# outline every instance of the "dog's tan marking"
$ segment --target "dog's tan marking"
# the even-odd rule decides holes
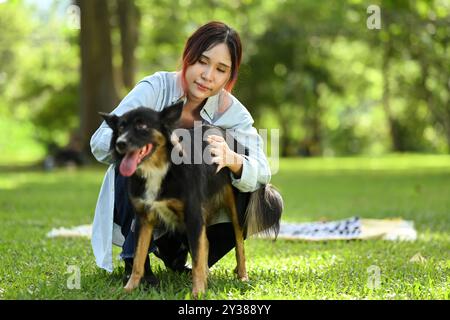
[[[139,236],[133,263],[133,269],[132,274],[125,288],[125,291],[130,292],[139,286],[141,280],[144,275],[144,265],[147,257],[150,240],[151,239],[154,227],[159,220],[161,220],[169,226],[174,228],[182,224],[183,218],[184,206],[182,202],[176,199],[171,199],[159,201],[154,201],[150,206],[144,201],[140,201],[137,199],[132,199],[141,223],[139,232]]]
[[[149,246],[152,235],[153,230],[155,221],[151,219],[141,219],[141,224],[139,232],[139,236],[134,258],[133,265],[132,273],[129,280],[124,288],[126,292],[130,292],[139,286],[141,278],[144,276],[144,266],[148,253]]]
[[[192,293],[194,298],[197,299],[199,295],[204,293],[206,289],[207,284],[208,264],[208,256],[209,246],[208,241],[206,235],[206,228],[203,224],[198,242],[197,253],[195,257],[193,257],[193,267],[192,271],[193,285]]]
[[[246,282],[248,279],[246,268],[244,244],[243,230],[240,225],[237,211],[236,206],[235,197],[231,185],[226,185],[224,188],[224,192],[225,202],[228,207],[228,209],[235,233],[236,248],[235,249],[236,254],[237,270],[237,274],[239,279]]]
[[[154,145],[156,149],[149,159],[146,159],[146,161],[142,162],[141,167],[146,171],[150,171],[144,168],[148,165],[155,168],[162,168],[166,166],[169,161],[167,154],[167,141],[163,134],[157,130],[152,129],[152,134],[154,138]]]
[[[151,210],[157,213],[159,219],[164,222],[166,226],[173,230],[180,228],[184,221],[184,204],[180,200],[172,198],[173,199],[167,199],[154,202],[151,207]]]

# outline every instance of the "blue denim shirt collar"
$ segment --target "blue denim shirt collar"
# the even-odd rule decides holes
[[[218,108],[220,95],[222,93],[220,92],[215,95],[208,98],[205,104],[200,112],[200,116],[209,123],[211,124],[213,123],[214,115]],[[180,79],[181,73],[177,71],[176,78],[178,90],[177,97],[174,97],[175,101],[181,98],[179,97],[183,95],[183,91]],[[186,98],[184,96],[184,102],[186,102]]]

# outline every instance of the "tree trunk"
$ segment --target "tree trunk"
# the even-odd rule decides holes
[[[291,134],[289,128],[289,119],[285,118],[281,109],[282,108],[278,108],[276,109],[275,110],[276,114],[281,127],[280,134],[280,146],[279,150],[281,157],[286,157],[294,155],[290,153],[290,148],[290,138],[289,138]]]
[[[312,117],[310,122],[311,128],[311,139],[312,143],[310,147],[310,151],[312,156],[321,156],[322,154],[322,126],[321,121],[322,111],[319,105],[318,100],[319,99],[315,99],[316,101],[316,105],[313,111],[313,117]]]
[[[315,89],[314,92],[304,101],[306,101],[305,105],[307,105],[304,116],[302,120],[303,126],[307,130],[306,136],[301,143],[302,147],[301,153],[304,155],[313,157],[322,155],[322,122],[321,124],[322,109],[319,104],[318,99],[318,95]]]
[[[448,128],[444,128],[446,129],[445,135],[446,134],[447,149],[447,153],[449,153],[450,155],[450,126],[446,127]]]
[[[135,84],[134,75],[135,77],[135,67],[136,63],[134,54],[138,41],[138,32],[140,20],[140,14],[134,0],[118,0],[118,11],[121,40],[122,70],[122,79],[124,86],[128,89],[132,89]]]
[[[81,26],[80,35],[81,75],[81,121],[82,143],[83,150],[88,154],[90,154],[89,142],[92,135],[101,123],[101,118],[97,112],[111,112],[118,102],[118,99],[114,83],[112,60],[112,49],[110,33],[109,15],[107,3],[107,0],[78,0],[77,3],[81,10],[80,21]]]
[[[391,147],[393,151],[404,151],[403,145],[399,128],[399,124],[392,113],[390,105],[390,91],[389,70],[389,66],[392,50],[390,39],[388,41],[385,45],[382,60],[382,66],[383,88],[382,102],[388,124],[391,141]]]
[[[418,59],[419,63],[421,67],[421,75],[422,73],[421,83],[422,97],[425,101],[430,112],[435,121],[440,124],[443,128],[446,139],[447,145],[447,152],[450,153],[450,110],[445,102],[441,109],[439,105],[438,99],[434,99],[433,94],[427,87],[426,84],[429,74],[429,66],[427,62],[422,59]]]

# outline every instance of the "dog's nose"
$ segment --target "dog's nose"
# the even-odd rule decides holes
[[[118,152],[121,152],[125,150],[127,145],[126,142],[122,141],[117,141],[116,144],[116,148]]]

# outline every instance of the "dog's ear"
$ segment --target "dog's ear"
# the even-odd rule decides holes
[[[113,114],[103,113],[104,112],[99,112],[99,114],[100,114],[111,129],[116,130],[119,117]]]
[[[176,122],[180,119],[182,112],[182,110],[184,105],[184,101],[185,100],[181,99],[179,100],[173,104],[163,109],[160,116],[162,121],[162,122],[171,127],[175,125]]]

